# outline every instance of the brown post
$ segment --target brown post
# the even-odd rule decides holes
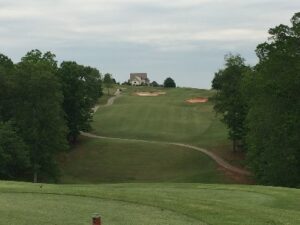
[[[94,214],[92,218],[92,223],[93,221],[92,225],[101,225],[101,216],[98,214]]]

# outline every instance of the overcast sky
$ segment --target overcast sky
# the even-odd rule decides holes
[[[35,48],[45,51],[49,50],[56,54],[58,61],[67,60],[74,60],[81,64],[97,67],[102,73],[111,72],[118,81],[127,81],[130,72],[147,72],[150,79],[162,82],[168,76],[173,77],[179,86],[210,88],[211,82],[215,72],[224,65],[224,55],[230,52],[239,53],[245,58],[249,64],[254,64],[257,60],[254,52],[256,45],[268,39],[268,29],[281,23],[288,24],[290,19],[295,12],[300,11],[300,0],[156,0],[14,0],[0,0],[0,52],[11,57],[16,63],[28,51]]]

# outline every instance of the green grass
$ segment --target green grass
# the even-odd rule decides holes
[[[101,105],[105,105],[110,97],[112,97],[116,91],[119,87],[120,86],[115,85],[115,86],[109,89],[109,96],[108,94],[108,90],[107,88],[103,88],[103,95],[100,99],[99,97],[98,104]]]
[[[209,103],[199,104],[187,104],[185,100],[196,97],[211,97],[213,91],[186,88],[168,89],[145,87],[128,87],[122,93],[121,97],[116,100],[114,105],[102,108],[94,115],[93,132],[103,136],[171,142],[179,142],[197,145],[201,147],[207,147],[226,157],[229,153],[228,148],[223,148],[224,143],[228,143],[226,129],[212,111],[213,104]],[[62,172],[61,183],[86,183],[151,182],[188,182],[217,183],[230,183],[237,182],[220,171],[215,162],[205,155],[193,150],[167,144],[149,143],[130,141],[105,140],[81,137],[80,141],[71,152],[62,157],[60,162]],[[139,97],[133,94],[137,91],[158,91],[159,89],[168,93],[158,97]],[[245,182],[244,179],[238,182]]]
[[[170,89],[147,87],[133,87],[127,86],[121,98],[117,99],[114,105],[110,107],[101,109],[94,115],[93,132],[98,135],[134,139],[141,139],[161,141],[181,142],[209,149],[236,166],[244,166],[243,155],[233,154],[232,149],[232,144],[228,139],[228,133],[226,128],[214,111],[212,102],[201,104],[188,104],[184,100],[197,97],[211,97],[214,93],[214,91],[189,88],[182,88]],[[139,97],[134,94],[140,91],[161,91],[168,93],[158,97]]]
[[[130,141],[108,140],[104,140],[81,137],[77,146],[71,152],[66,155],[61,157],[61,162],[62,174],[61,181],[64,183],[97,183],[104,182],[108,183],[115,182],[195,182],[218,183],[223,183],[230,182],[221,172],[217,170],[217,165],[207,156],[199,152],[186,149],[181,147],[164,144],[148,143]]]
[[[187,184],[120,184],[86,185],[43,185],[43,186],[26,183],[0,182],[0,225],[37,225],[41,224],[58,225],[78,225],[91,224],[91,215],[96,212],[102,215],[104,225],[199,225],[203,224],[216,225],[300,225],[300,190],[295,189],[254,186],[222,185]]]
[[[185,88],[169,89],[162,89],[168,93],[157,97],[140,97],[133,94],[136,91],[141,91],[158,90],[160,89],[148,88],[128,87],[123,93],[122,97],[116,100],[115,104],[110,107],[101,109],[94,115],[93,132],[99,135],[117,137],[140,139],[163,141],[171,141],[187,143],[197,145],[203,147],[215,147],[221,144],[228,143],[226,129],[216,116],[212,109],[213,107],[212,103],[196,104],[188,104],[184,100],[195,97],[208,97],[212,95],[212,91]]]

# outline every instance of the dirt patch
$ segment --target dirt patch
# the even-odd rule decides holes
[[[195,98],[186,100],[187,103],[195,104],[198,103],[204,103],[208,102],[208,99],[207,98],[199,97],[197,98]]]
[[[224,174],[226,178],[230,181],[234,181],[234,183],[241,184],[253,185],[256,184],[254,178],[250,176],[243,175],[235,173],[232,172],[218,165],[217,170]]]
[[[167,93],[165,92],[136,92],[135,95],[143,97],[156,97],[161,95],[165,95]]]

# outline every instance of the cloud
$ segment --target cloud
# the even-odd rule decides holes
[[[41,16],[41,13],[32,8],[12,9],[14,8],[6,9],[0,8],[0,19],[6,20],[15,19],[21,19],[30,17],[35,18]]]
[[[243,53],[253,61],[253,53],[256,45],[266,40],[268,36],[267,29],[281,23],[288,24],[291,17],[296,9],[300,9],[300,2],[296,0],[253,0],[249,1],[233,0],[175,0],[171,1],[151,0],[27,0],[21,1],[13,0],[0,0],[0,46],[9,56],[11,51],[16,55],[11,57],[16,58],[31,48],[38,48],[57,51],[63,56],[76,58],[88,63],[95,65],[99,57],[102,61],[99,66],[122,73],[126,71],[135,70],[135,62],[139,61],[141,69],[144,68],[149,71],[169,71],[175,76],[182,77],[182,71],[189,70],[192,78],[201,68],[189,62],[197,62],[191,57],[197,57],[204,61],[203,72],[212,74],[223,59],[223,55],[230,51]],[[120,54],[122,58],[122,63],[113,66],[104,56],[111,56],[107,59],[118,58]],[[160,63],[155,59],[161,54],[160,60],[166,64]],[[178,59],[182,60],[181,67],[178,67]],[[214,56],[207,57],[209,52],[213,52]],[[185,68],[184,63],[188,64],[190,69]],[[139,58],[134,57],[139,54]]]

